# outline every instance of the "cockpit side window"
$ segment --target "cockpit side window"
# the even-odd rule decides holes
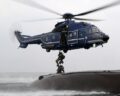
[[[80,28],[79,31],[80,35],[82,32],[82,34],[86,34],[88,31],[88,29],[86,28]]]

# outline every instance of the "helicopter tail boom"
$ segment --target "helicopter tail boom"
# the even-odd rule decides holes
[[[15,34],[20,44],[19,48],[20,47],[23,48],[27,48],[28,44],[41,44],[42,43],[41,40],[41,36],[33,36],[21,35],[21,32],[17,31],[15,31]]]

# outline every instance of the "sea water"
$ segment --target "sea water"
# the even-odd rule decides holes
[[[31,87],[32,82],[33,82],[38,79],[39,76],[44,74],[42,73],[43,74],[39,73],[0,73],[0,96],[120,96],[115,94],[114,95],[109,93],[104,92],[100,92],[94,91],[90,92],[74,91],[76,90],[72,91],[68,91],[70,90],[66,91],[67,90],[59,91],[54,91],[56,90],[49,91],[37,89],[32,86]]]

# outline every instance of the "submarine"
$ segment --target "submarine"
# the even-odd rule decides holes
[[[59,74],[55,74],[43,75],[39,76],[38,80],[34,81],[32,84],[32,86],[36,86],[35,87],[40,89],[41,90],[63,90],[80,91],[84,91],[86,92],[91,91],[95,91],[102,92],[100,91],[107,92],[118,94],[120,93],[120,71],[116,71],[118,70],[114,71],[94,71],[78,72],[65,73]]]

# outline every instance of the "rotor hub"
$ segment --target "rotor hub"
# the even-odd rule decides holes
[[[71,19],[75,16],[74,15],[70,13],[67,13],[63,15],[63,18],[66,19]]]

